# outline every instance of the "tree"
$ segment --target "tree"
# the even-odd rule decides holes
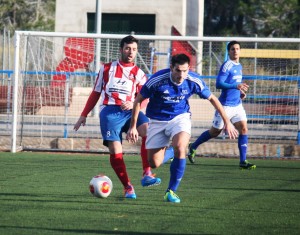
[[[0,29],[1,31],[5,28],[11,31],[20,30],[34,30],[53,31],[54,29],[55,0],[1,0],[0,7]]]
[[[240,8],[240,12],[245,15],[245,21],[249,23],[248,25],[253,27],[248,27],[245,25],[246,32],[251,32],[268,37],[299,37],[300,7],[300,0],[279,0],[271,1],[249,0],[249,4],[241,4]]]
[[[242,36],[251,36],[256,35],[260,37],[299,37],[300,27],[300,0],[276,0],[272,1],[260,0],[205,0],[205,22],[204,35],[223,36],[235,35]]]

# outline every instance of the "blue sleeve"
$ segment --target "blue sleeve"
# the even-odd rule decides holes
[[[237,87],[239,83],[234,83],[230,84],[225,82],[225,79],[219,79],[219,78],[218,76],[216,83],[216,88],[219,89],[237,89]]]
[[[237,89],[238,84],[240,84],[239,82],[235,82],[231,83],[226,82],[230,75],[228,70],[225,71],[227,72],[221,71],[223,70],[223,66],[222,66],[218,75],[216,82],[216,88],[219,89]]]
[[[191,92],[197,94],[200,98],[207,99],[209,98],[211,94],[212,94],[210,90],[206,84],[204,80],[201,79],[200,75],[194,72],[190,71],[189,72],[189,80],[193,81],[193,83],[191,83],[195,85],[195,91]]]
[[[204,99],[208,99],[211,95],[212,94],[210,90],[206,85],[204,88],[200,93],[200,95],[198,92],[199,97]]]

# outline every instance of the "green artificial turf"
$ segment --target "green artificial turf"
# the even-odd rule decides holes
[[[108,156],[100,155],[92,155],[20,152],[15,154],[9,153],[0,153],[0,234],[133,234],[137,235],[148,234],[299,234],[300,228],[300,161],[266,160],[250,160],[257,165],[257,170],[239,170],[237,159],[197,158],[196,164],[192,165],[187,161],[186,172],[177,193],[181,200],[180,204],[167,203],[163,201],[163,195],[168,185],[170,162],[153,171],[163,180],[161,185],[147,188],[143,188],[139,183],[142,175],[141,160],[139,156],[125,156],[128,174],[135,188],[137,200],[124,199],[122,186],[111,168]],[[101,172],[110,177],[113,183],[113,190],[110,196],[105,199],[96,198],[91,195],[88,188],[91,178]]]

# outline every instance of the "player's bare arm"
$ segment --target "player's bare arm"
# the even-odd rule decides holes
[[[128,130],[126,138],[128,141],[134,143],[138,141],[139,136],[136,125],[137,123],[138,114],[139,114],[141,107],[141,103],[143,102],[144,98],[141,94],[138,94],[133,104],[131,121],[129,130]]]
[[[86,117],[82,116],[80,116],[78,120],[75,124],[73,129],[76,131],[81,127],[79,126],[85,126],[86,122]]]
[[[216,96],[212,94],[208,99],[215,108],[220,114],[225,124],[224,129],[225,127],[226,132],[227,132],[230,139],[234,139],[238,137],[239,133],[238,132],[228,118],[222,105]]]

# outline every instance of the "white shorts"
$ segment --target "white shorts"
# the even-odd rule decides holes
[[[169,141],[177,134],[181,132],[185,132],[191,135],[191,117],[190,113],[185,113],[177,116],[171,120],[169,121],[160,121],[152,119],[151,120],[150,118],[149,125],[147,132],[146,149],[152,149],[164,147],[169,145]]]
[[[228,106],[223,106],[224,109],[226,113],[232,124],[233,124],[240,121],[247,121],[247,118],[245,110],[242,104],[238,104],[240,105],[234,107]],[[218,111],[215,111],[215,115],[213,121],[213,127],[219,129],[223,129],[224,125],[224,122]]]

